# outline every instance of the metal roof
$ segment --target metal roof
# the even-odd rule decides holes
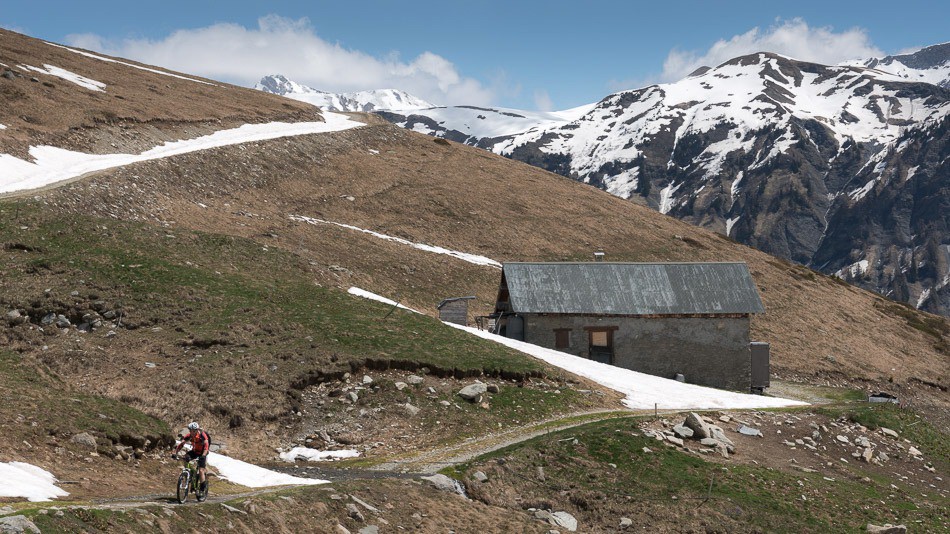
[[[732,314],[761,313],[765,311],[754,283],[745,263],[644,263],[586,262],[582,263],[504,263],[503,270],[513,311],[517,313],[553,313],[599,315]]]

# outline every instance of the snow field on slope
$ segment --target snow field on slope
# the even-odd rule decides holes
[[[90,90],[100,92],[105,92],[106,84],[52,65],[44,64],[42,68],[26,65],[18,65],[22,69],[39,73],[51,75],[70,82]]]
[[[293,463],[298,459],[317,462],[322,461],[329,461],[342,459],[359,457],[360,453],[353,449],[341,450],[323,451],[306,447],[294,447],[288,451],[279,453],[279,457],[285,462]]]
[[[139,162],[169,157],[197,151],[237,144],[293,136],[340,131],[364,125],[344,115],[324,112],[324,122],[316,122],[248,124],[232,129],[222,130],[198,138],[165,143],[140,154],[106,154],[102,155],[77,152],[49,146],[33,146],[28,152],[34,161],[26,161],[7,154],[0,154],[0,194],[39,188],[94,172]]]
[[[684,383],[589,360],[573,355],[504,337],[474,328],[450,323],[443,323],[448,326],[462,330],[474,335],[512,348],[576,375],[587,378],[603,386],[626,395],[623,404],[632,409],[652,409],[675,410],[698,409],[759,409],[809,405],[804,402],[780,398],[740,393]],[[389,304],[396,304],[390,300],[365,290],[353,287],[349,293]]]
[[[0,498],[25,498],[32,502],[47,501],[59,497],[69,496],[69,493],[55,485],[57,480],[51,473],[31,464],[20,462],[14,462],[4,463],[0,462]]]
[[[425,110],[419,114],[430,118],[439,124],[477,138],[489,138],[513,135],[532,130],[554,128],[579,118],[592,109],[593,104],[567,110],[551,112],[528,111],[503,108],[474,108],[458,106],[450,107],[437,107]],[[435,133],[428,126],[417,124],[414,129],[422,133],[431,134]],[[398,125],[405,128],[405,122]]]
[[[350,287],[348,291],[349,294],[372,300],[403,309],[419,314],[421,314],[421,312],[398,303],[395,301],[356,287]]]
[[[297,215],[291,215],[288,217],[292,220],[305,223],[316,226],[321,224],[332,225],[365,233],[384,240],[391,241],[410,246],[417,249],[438,254],[448,255],[473,264],[501,268],[501,263],[486,257],[452,250],[441,247],[418,243],[349,225],[320,219]]]

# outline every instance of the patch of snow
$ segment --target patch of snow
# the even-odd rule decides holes
[[[848,194],[852,201],[858,201],[864,198],[874,187],[878,180],[878,178],[875,178],[868,181],[863,187],[850,191]]]
[[[356,287],[350,287],[348,291],[349,294],[376,301],[401,308],[418,314],[422,314],[419,311],[405,306],[385,297],[376,294]]]
[[[26,65],[20,65],[24,68],[35,72],[52,75],[93,91],[104,92],[106,84],[49,64],[44,64],[43,68]]]
[[[330,461],[340,459],[359,457],[360,453],[355,450],[346,450],[324,451],[306,447],[294,447],[289,451],[283,452],[279,455],[281,459],[287,462],[292,463],[299,459],[307,461]]]
[[[929,298],[931,294],[931,290],[932,289],[928,288],[923,290],[916,303],[915,308],[919,309]]]
[[[739,191],[739,187],[744,176],[744,171],[739,171],[736,176],[732,183],[731,188],[731,196],[733,203],[737,197]]]
[[[834,274],[840,278],[844,278],[846,274],[853,279],[863,275],[866,273],[869,267],[869,261],[865,259],[854,263],[846,267],[841,269]]]
[[[101,56],[87,52],[70,48],[65,46],[49,42],[46,42],[46,44],[72,52],[90,58],[100,60],[106,62],[119,64],[141,70],[171,77],[194,82],[207,85],[216,86],[216,84],[209,82],[175,74],[168,72],[150,68]]]
[[[59,497],[69,496],[68,492],[56,486],[57,479],[50,473],[41,468],[27,463],[19,462],[0,463],[0,497],[15,498],[25,498],[32,502],[47,501]]]
[[[736,217],[727,219],[726,224],[726,236],[730,236],[731,235],[731,231],[734,225],[741,217],[742,216],[738,216]]]
[[[908,169],[907,174],[904,180],[905,182],[911,180],[912,178],[916,173],[916,172],[919,168],[919,166],[915,166]]]
[[[667,214],[672,208],[674,204],[674,200],[673,196],[682,185],[682,184],[675,186],[672,183],[661,190],[659,211],[664,214]]]
[[[313,225],[325,224],[332,225],[365,233],[381,239],[391,241],[410,246],[417,249],[434,253],[448,255],[473,264],[501,268],[501,263],[483,256],[456,251],[435,246],[412,242],[404,239],[341,223],[297,215],[290,215],[289,218],[296,221],[303,222]]]
[[[273,471],[214,452],[208,454],[207,463],[215,469],[219,476],[233,483],[252,488],[292,485],[315,485],[329,483],[327,480],[303,478]]]
[[[0,154],[0,193],[33,189],[78,177],[88,173],[123,166],[134,163],[163,158],[209,149],[248,142],[259,141],[283,137],[332,132],[364,125],[344,115],[326,112],[324,116],[325,122],[316,122],[247,124],[237,128],[219,131],[209,135],[187,140],[168,142],[137,155],[131,154],[109,154],[101,155],[76,152],[49,146],[33,146],[28,151],[34,162],[26,161],[7,154]]]
[[[692,409],[750,409],[808,405],[803,402],[786,399],[739,393],[684,383],[589,360],[554,350],[500,336],[474,328],[448,323],[444,324],[463,330],[480,337],[508,346],[572,373],[586,378],[626,395],[623,403],[631,409],[655,409],[675,410]]]

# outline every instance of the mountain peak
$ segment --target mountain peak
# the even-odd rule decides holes
[[[434,105],[420,98],[400,90],[389,88],[346,93],[333,93],[319,90],[292,81],[280,74],[265,76],[255,85],[255,89],[284,96],[315,105],[325,110],[343,112],[407,111],[432,108]]]

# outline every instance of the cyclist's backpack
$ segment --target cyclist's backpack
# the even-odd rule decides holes
[[[209,453],[211,448],[212,443],[212,439],[210,435],[211,434],[204,430],[201,431],[204,432],[204,433],[207,439],[208,445],[208,447]]]

